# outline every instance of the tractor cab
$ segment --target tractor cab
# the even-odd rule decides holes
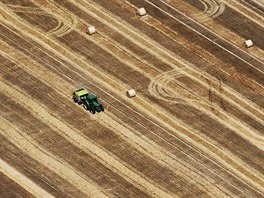
[[[89,100],[90,102],[91,103],[95,106],[99,106],[98,100],[96,95],[88,95],[87,98],[88,102]]]
[[[99,112],[104,111],[104,109],[103,105],[98,102],[98,100],[97,96],[92,94],[88,94],[87,98],[83,101],[83,107],[88,110],[94,114],[96,113],[94,112]]]

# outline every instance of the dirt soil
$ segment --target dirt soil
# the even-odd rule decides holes
[[[147,0],[95,0],[0,0],[0,45],[1,49],[0,58],[0,197],[151,197],[264,197],[264,1],[224,0]],[[72,100],[72,91],[82,87],[99,96],[100,102],[105,106],[105,111],[93,115]],[[130,87],[136,90],[137,96],[129,99],[125,93]],[[142,16],[136,15],[139,7],[144,7],[148,15]],[[86,32],[88,26],[95,26],[97,33],[90,35]],[[252,39],[254,45],[250,48],[244,47],[244,41],[248,39]]]

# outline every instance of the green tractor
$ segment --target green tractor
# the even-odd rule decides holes
[[[98,99],[96,95],[92,94],[90,94],[88,90],[82,88],[73,92],[73,98],[74,102],[78,103],[79,105],[82,104],[85,109],[90,111],[91,113],[95,114],[95,112],[99,112],[104,111],[104,109],[103,105],[98,102]]]

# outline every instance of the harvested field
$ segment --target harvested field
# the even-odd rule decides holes
[[[0,0],[1,23],[0,86],[0,197],[151,197],[264,197],[264,2],[255,0],[184,0],[111,0]],[[97,95],[105,108],[104,112],[93,114],[72,101],[72,92],[81,87],[86,88]],[[139,7],[144,7],[148,15],[140,17],[135,13]],[[131,88],[136,89],[136,97],[128,98],[125,91]],[[246,49],[243,44],[246,39],[253,39],[254,46]],[[91,36],[86,33],[87,27],[93,25],[97,32]]]

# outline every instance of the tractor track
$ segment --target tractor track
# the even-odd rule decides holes
[[[22,174],[12,167],[7,163],[1,159],[0,160],[0,171],[4,174],[5,174],[10,178],[13,180],[14,180],[21,186],[30,192],[37,197],[41,197],[54,198],[51,194],[41,188],[36,184],[30,180]]]
[[[43,100],[40,99],[41,96],[39,96],[35,95],[35,97],[46,105],[48,105],[50,109],[52,109],[56,107],[56,101],[52,102],[51,99],[47,100],[47,97],[43,97]],[[20,81],[22,88],[26,91],[33,94],[34,90],[31,91],[29,88],[27,88],[26,82],[31,80],[31,79],[29,76],[28,78],[25,72],[23,75],[24,77],[25,75],[25,79]],[[74,116],[73,111],[71,114],[66,117],[59,118],[62,119],[66,119],[66,121],[70,124],[74,123],[72,119],[70,120],[69,118],[73,116],[74,118],[75,116],[77,120],[78,119],[78,115]],[[95,133],[94,136],[91,132],[91,134],[86,134],[91,138],[93,138],[93,141],[97,142],[98,140],[100,144],[100,142],[100,138],[99,140],[98,137]],[[84,140],[82,142],[78,142],[85,147],[82,148],[83,151],[87,152],[87,148],[86,148],[88,144],[84,144],[82,143]],[[56,113],[56,115],[67,115],[67,113],[65,112],[58,112],[60,113]],[[86,128],[84,124],[84,128],[79,128],[78,126],[78,129],[84,133],[85,133],[84,129]],[[75,141],[78,141],[73,134],[71,135],[69,134],[72,139],[73,137]],[[74,142],[67,138],[67,136],[62,136],[72,143],[74,143]],[[15,82],[10,81],[13,83],[18,85],[19,83],[19,81],[13,81]],[[114,136],[110,136],[109,139],[114,139]],[[111,141],[107,142],[105,142],[106,143],[110,145],[111,145]],[[103,130],[102,128],[102,133],[105,133],[106,130]],[[36,83],[34,87],[38,87],[38,83],[37,85]],[[49,93],[48,89],[46,89],[46,93]],[[32,85],[34,82],[34,81],[31,83],[27,83]],[[111,134],[109,130],[108,132],[109,136]],[[127,144],[126,148],[129,149],[129,147]],[[121,174],[122,176],[126,178],[126,176]],[[151,191],[152,188],[147,188]],[[51,93],[50,93],[49,95],[55,95]],[[78,144],[73,144],[76,146],[78,146]],[[144,186],[144,182],[143,181],[142,186]],[[118,168],[118,164],[116,164],[117,167],[115,168]],[[120,175],[119,171],[116,172]],[[12,79],[10,75],[10,80]],[[59,134],[63,135],[61,132]],[[107,167],[109,168],[108,164]],[[38,88],[41,89],[41,87]],[[101,142],[101,143],[105,143],[103,142]],[[110,162],[112,161],[110,160],[109,160]],[[131,171],[130,175],[132,173]],[[140,179],[137,180],[140,181]],[[160,193],[161,195],[163,194],[161,193]],[[98,130],[97,133],[99,132]],[[107,134],[106,137],[108,136]],[[111,168],[111,163],[110,166]],[[122,170],[125,168],[121,169]],[[120,182],[123,183],[125,182]]]
[[[263,46],[262,41],[258,38],[256,39],[255,35],[253,35],[248,31],[249,29],[255,32],[261,32],[264,25],[262,21],[263,18],[257,18],[257,20],[249,18],[247,18],[247,14],[249,13],[242,12],[237,8],[233,5],[239,6],[237,5],[242,6],[239,4],[235,4],[235,2],[230,3],[230,1],[228,0],[222,0],[222,5],[225,1],[226,9],[227,9],[224,14],[216,18],[212,21],[220,25],[219,27],[222,28],[226,27],[226,31],[230,31],[231,33],[230,29],[237,36],[241,37],[240,44],[233,44],[233,46],[247,54],[248,56],[252,56],[250,52],[249,54],[244,48],[242,44],[245,39],[253,39],[260,48]],[[177,9],[179,3],[178,0],[174,0],[175,2],[166,5],[170,5],[172,9],[175,9],[179,11],[181,11]],[[195,3],[191,0],[192,1],[186,1],[186,3],[194,7],[192,8],[201,9],[199,5]],[[232,46],[232,42],[233,38],[225,39],[225,37],[221,35],[223,33],[219,32],[220,34],[216,35],[222,38],[225,42],[229,42]],[[206,22],[204,26],[204,24],[200,24],[203,28],[207,29],[210,32],[214,32],[214,29],[206,24]],[[257,57],[252,57],[257,60],[261,63],[263,64],[264,62]],[[229,27],[224,24],[233,24],[233,26],[228,28]],[[231,4],[231,5],[232,6],[227,5],[226,6],[227,2]],[[194,16],[194,20],[192,18],[192,22],[193,21],[197,21],[196,20]],[[237,24],[241,24],[242,22],[243,26],[239,25],[235,25]],[[197,25],[201,22],[198,20]],[[181,7],[185,7],[183,4]],[[238,28],[233,28],[235,27],[240,27]],[[185,12],[184,8],[180,8],[183,9]],[[215,39],[216,41],[219,39]],[[231,22],[229,21],[234,20]],[[190,12],[189,9],[188,12]],[[228,23],[225,22],[228,21]]]
[[[38,144],[44,146],[48,146],[50,152],[54,154],[51,156],[58,156],[59,159],[63,159],[73,166],[75,171],[80,170],[83,174],[79,174],[82,178],[86,178],[90,177],[96,183],[105,189],[110,193],[113,192],[113,194],[117,193],[121,195],[121,194],[125,195],[125,187],[122,188],[120,184],[126,184],[126,187],[130,189],[132,195],[132,186],[121,178],[112,173],[104,167],[93,158],[85,153],[82,149],[78,149],[74,146],[68,142],[61,136],[57,133],[58,129],[52,129],[45,125],[42,120],[36,118],[31,115],[31,119],[28,115],[26,120],[17,115],[13,115],[12,117],[7,117],[8,121],[15,123],[24,131],[28,131],[29,135],[31,135]],[[14,105],[12,101],[7,105],[8,110],[13,110],[16,106],[25,116],[29,114],[27,110],[21,107]],[[36,131],[36,128],[38,128],[43,132],[40,134],[30,134],[31,131]],[[34,125],[28,122],[28,120],[35,120]],[[138,194],[144,194],[141,190]],[[112,185],[109,184],[111,180]],[[99,134],[96,135],[100,138]],[[67,155],[64,155],[66,151]],[[136,196],[136,194],[133,195]]]
[[[214,79],[215,78],[209,77],[208,78],[213,81]],[[201,74],[197,74],[199,75],[203,75],[203,73],[199,73]],[[167,61],[166,64],[168,64]],[[175,65],[175,60],[174,63]],[[196,70],[191,70],[194,71]],[[180,64],[182,64],[181,62]],[[234,91],[233,89],[232,91]],[[218,65],[217,64],[217,66],[218,66]],[[189,67],[189,69],[190,69],[190,68]],[[194,77],[194,76],[193,75],[193,77]],[[201,81],[200,82],[201,84]],[[237,87],[236,86],[236,88],[237,88]],[[226,90],[226,89],[225,88],[225,90]],[[252,101],[251,100],[251,102],[252,102]],[[256,110],[257,110],[257,109],[256,108]]]
[[[84,196],[93,196],[98,195],[102,197],[106,197],[102,192],[97,189],[97,186],[93,186],[90,182],[86,180],[78,174],[78,172],[72,168],[65,162],[57,158],[48,151],[39,145],[34,142],[30,136],[26,135],[22,132],[19,132],[19,129],[16,127],[12,127],[12,130],[8,129],[8,126],[12,126],[11,123],[1,118],[1,127],[4,132],[3,135],[13,144],[18,147],[26,153],[35,160],[43,165],[48,167],[52,172],[60,175],[64,180],[69,181],[80,191],[86,195]],[[91,189],[87,190],[87,187]]]
[[[66,38],[65,40],[71,40],[67,38]],[[88,54],[86,53],[88,52],[84,53],[82,54]],[[90,44],[85,44],[88,45]],[[75,36],[74,35],[74,37],[75,37]]]
[[[125,147],[128,148],[128,146]],[[117,155],[118,155],[118,152]],[[164,172],[164,171],[163,171]],[[164,173],[163,173],[164,174]]]
[[[232,10],[235,20],[241,20],[239,16],[243,16],[244,19],[251,19],[246,21],[248,22],[243,24],[245,30],[250,28],[251,25],[256,26],[263,28],[264,24],[263,22],[264,18],[258,15],[247,7],[238,2],[227,0],[221,2],[226,4],[229,10]],[[224,38],[234,45],[241,49],[245,51],[245,48],[243,44],[244,40],[251,38],[251,33],[246,37],[241,37],[241,33],[237,33],[237,29],[232,30],[225,27],[220,23],[216,20],[210,20],[202,22],[204,26],[212,31],[217,30],[218,35]],[[200,22],[202,21],[197,20],[195,13],[199,12],[203,9],[197,4],[193,4],[193,1],[186,1],[184,2],[176,0],[172,0],[174,1],[169,2],[170,5],[178,9],[183,12],[194,20]],[[264,51],[256,46],[253,47],[255,48],[247,49],[246,48],[246,52],[252,55],[256,59],[262,62],[264,61],[263,57]],[[225,17],[227,21],[228,18],[229,17]],[[227,15],[231,15],[228,12]],[[225,13],[221,14],[225,15]],[[255,44],[255,39],[254,42]]]
[[[118,12],[114,12],[118,15],[120,14]],[[130,24],[132,22],[130,19]],[[125,18],[124,15],[123,18]],[[244,95],[246,95],[245,92]],[[232,85],[231,83],[230,85]],[[111,11],[112,11],[112,10],[111,9]],[[133,21],[133,23],[134,23],[134,22]],[[138,24],[137,23],[137,25],[138,25]],[[180,29],[180,28],[179,27],[179,29]],[[144,29],[143,28],[143,30],[144,30]],[[152,32],[153,32],[153,31],[152,30]],[[146,33],[146,32],[145,31],[145,33]],[[154,37],[154,36],[153,35],[153,37]]]
[[[29,62],[27,65],[31,65]],[[180,150],[179,150],[179,151],[183,152]],[[61,89],[61,88],[60,87],[60,89]],[[175,147],[174,148],[175,150]]]
[[[215,0],[199,0],[202,5],[203,3],[204,8],[203,12],[200,14],[195,16],[195,18],[201,22],[202,22],[213,19],[219,16],[224,12],[225,8],[225,3],[224,5],[221,1]]]
[[[259,49],[264,50],[264,41],[258,37],[260,37],[264,34],[264,30],[263,29],[264,24],[263,22],[261,26],[249,20],[242,14],[236,11],[229,7],[226,7],[226,12],[225,14],[218,17],[219,18],[214,19],[216,22],[221,24],[221,25],[234,32],[242,38],[246,39],[250,39],[254,40],[254,45],[259,48]],[[254,34],[250,33],[252,32],[257,32]],[[229,19],[229,20],[227,24],[226,20]],[[233,26],[229,25],[233,23]],[[230,17],[232,16],[237,16],[235,17]]]
[[[79,194],[83,196],[84,194],[78,192],[78,190],[69,185],[68,181],[63,179],[58,175],[48,169],[42,169],[45,167],[34,159],[29,156],[26,152],[21,150],[19,146],[17,147],[5,138],[2,134],[4,131],[2,128],[3,123],[2,122],[3,118],[1,116],[1,130],[3,130],[1,133],[1,152],[2,150],[1,159],[3,160],[22,174],[24,175],[32,181],[36,181],[38,185],[56,197],[61,197],[66,195],[64,191],[70,194],[75,191]],[[68,190],[63,190],[63,185]],[[13,125],[8,122],[11,127]],[[13,180],[16,182],[15,177]],[[9,110],[4,107],[4,109]],[[52,183],[49,181],[53,181]]]
[[[28,21],[30,28],[20,22],[16,23],[17,27],[7,30],[6,20],[1,26],[1,45],[8,47],[0,53],[17,65],[12,68],[2,68],[1,89],[7,91],[4,97],[10,97],[11,87],[18,91],[18,95],[4,103],[4,108],[1,112],[1,123],[5,123],[4,135],[19,148],[40,160],[34,149],[29,151],[24,149],[26,145],[31,148],[30,144],[42,145],[45,150],[49,148],[50,156],[57,156],[66,167],[76,171],[95,187],[95,191],[88,191],[72,182],[64,187],[68,190],[76,188],[81,198],[83,193],[95,193],[94,195],[104,192],[108,196],[125,196],[127,191],[133,192],[134,196],[146,194],[156,197],[173,196],[203,196],[218,197],[246,195],[252,197],[263,196],[263,170],[256,165],[261,163],[262,151],[241,138],[241,135],[234,136],[234,132],[229,133],[223,126],[229,122],[218,123],[213,115],[208,117],[187,105],[174,105],[165,104],[147,92],[150,80],[157,75],[170,70],[177,59],[163,59],[165,53],[156,57],[144,45],[139,45],[136,36],[130,41],[130,31],[126,41],[118,42],[118,36],[112,37],[110,32],[106,34],[102,31],[90,38],[77,32],[84,30],[87,23],[73,13],[68,16],[79,23],[64,34],[50,34],[47,38],[40,33],[29,30],[39,23],[39,19],[35,19],[35,25]],[[167,97],[172,97],[180,90],[176,87],[181,84],[183,92],[193,90],[185,83],[196,82],[202,83],[196,88],[203,90],[206,98],[206,87],[210,90],[209,101],[216,101],[220,98],[219,105],[226,109],[232,109],[232,115],[241,119],[245,114],[253,119],[247,122],[254,126],[254,119],[258,125],[254,130],[262,130],[263,115],[251,99],[234,96],[230,88],[227,95],[225,82],[216,74],[216,79],[210,78],[197,78],[197,70],[186,70],[180,66],[184,75],[188,74],[192,81],[180,76],[181,81],[165,81],[165,86],[160,89]],[[109,113],[97,115],[79,120],[70,118],[70,112],[77,116],[80,110],[66,111],[75,108],[69,97],[73,88],[78,85],[87,86],[93,91],[101,95]],[[33,132],[37,130],[40,121],[49,125],[51,131],[46,134],[59,134],[64,136],[54,138],[53,144],[47,144],[48,136],[43,136],[40,141],[37,134],[31,134],[27,137],[36,140],[28,142],[22,138],[22,146],[15,142],[13,137],[19,137],[27,131]],[[104,170],[105,175],[116,178],[101,183],[96,177],[101,177],[92,174],[88,174],[83,172],[88,160],[97,163],[96,167],[104,167],[110,169],[110,173]],[[134,86],[140,95],[131,101],[120,95],[130,86]],[[219,135],[222,139],[213,140],[213,136],[207,133],[200,134],[203,128],[213,130],[217,135],[225,131],[225,136]],[[52,100],[52,96],[57,94],[66,103],[60,107]],[[71,150],[81,154],[82,159],[78,160],[66,155]],[[199,122],[190,124],[187,112],[200,118]],[[27,120],[37,119],[32,125],[21,116],[22,111],[24,115],[32,114]],[[243,102],[243,107],[235,109],[229,105],[234,104],[239,100]],[[63,194],[63,188],[58,188],[57,192],[51,191],[59,196]],[[239,142],[230,142],[221,146],[218,141],[228,140]],[[85,124],[78,126],[79,121],[92,122],[91,126]],[[123,44],[128,41],[136,44],[134,48]],[[239,148],[248,148],[247,153],[237,152]],[[136,53],[125,61],[121,59],[129,56],[130,52]],[[54,171],[58,173],[58,167],[47,165]],[[98,73],[98,78],[91,77],[92,72]],[[74,141],[63,135],[66,130],[69,135]],[[61,18],[61,14],[54,12],[55,18]],[[15,130],[9,134],[8,124]],[[114,182],[118,183],[117,187],[107,186]],[[203,97],[198,96],[195,100],[202,101]],[[15,112],[21,105],[24,110]],[[101,22],[105,22],[110,27],[105,17]],[[159,66],[155,65],[156,60],[160,60]],[[76,181],[80,181],[81,177],[75,176]],[[103,54],[96,58],[92,54]],[[54,86],[53,92],[46,91]],[[93,130],[92,126],[98,126],[97,130]],[[115,169],[112,165],[118,165],[119,169]],[[192,190],[184,187],[192,185]],[[88,113],[79,113],[85,117]],[[103,40],[110,38],[110,43]],[[23,44],[28,47],[28,49],[23,49]],[[40,97],[45,92],[48,96]],[[42,103],[37,107],[37,100]],[[6,161],[13,162],[6,156]],[[79,41],[71,43],[66,40]],[[64,176],[66,182],[70,177]],[[79,5],[85,6],[82,0]],[[9,121],[2,119],[4,115]],[[53,183],[54,187],[61,184]],[[109,60],[114,61],[109,66]],[[261,97],[255,103],[261,102]],[[56,146],[56,140],[61,140]],[[34,0],[41,4],[41,0]],[[17,37],[20,33],[24,37]],[[143,54],[135,50],[140,49]],[[15,79],[20,75],[22,79]],[[189,101],[183,97],[182,101]],[[95,148],[95,152],[88,148]],[[101,14],[96,11],[97,17]],[[145,36],[146,42],[150,39]],[[80,133],[82,138],[77,138]],[[42,164],[48,164],[42,160]],[[13,47],[17,49],[12,52]],[[21,50],[20,59],[18,55]],[[35,66],[39,68],[40,74]],[[118,74],[122,70],[122,75]],[[30,104],[35,107],[30,108]],[[67,145],[67,149],[62,148]],[[46,116],[50,117],[49,121]]]
[[[247,6],[248,6],[258,13],[259,15],[264,16],[264,6],[262,3],[262,5],[258,3],[258,2],[254,0],[250,0],[248,1],[242,0],[241,3]]]
[[[15,182],[7,176],[2,173],[0,173],[0,181],[1,179],[0,187],[1,191],[0,196],[2,197],[6,197],[11,195],[11,197],[17,197],[21,198],[24,197],[33,198],[34,196],[28,192],[22,187],[17,183]]]
[[[141,69],[141,73],[143,73],[145,74],[146,72],[143,71],[143,72],[142,71]],[[65,40],[69,40],[67,37]],[[88,45],[90,44],[85,44]],[[154,71],[153,70],[153,72],[154,72]]]
[[[190,33],[185,35],[189,39],[205,48],[209,49],[214,52],[219,52],[217,53],[213,54],[221,59],[225,59],[228,64],[232,59],[232,64],[238,65],[241,67],[236,67],[237,70],[242,72],[248,75],[251,74],[254,79],[258,83],[263,86],[263,82],[264,64],[253,58],[251,56],[217,35],[200,24],[196,22],[176,9],[162,1],[155,1],[157,2],[150,1],[146,1],[142,4],[139,0],[128,0],[136,5],[142,5],[149,9],[152,16],[162,21],[171,28],[176,31],[179,29]],[[196,42],[197,38],[204,42]],[[158,12],[160,14],[155,14]],[[216,20],[220,18],[218,17]]]

